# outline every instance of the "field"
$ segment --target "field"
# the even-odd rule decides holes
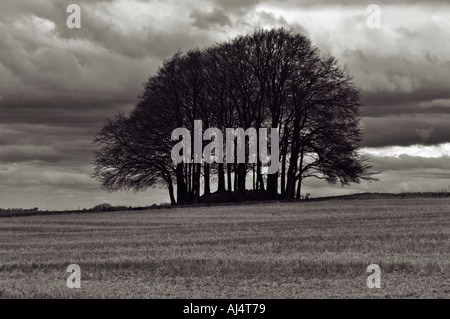
[[[450,198],[407,198],[394,199],[338,200],[183,208],[128,212],[96,213],[0,218],[0,298],[450,298]],[[69,264],[78,264],[81,268],[81,289],[70,289],[65,285],[69,274],[66,270]],[[370,264],[378,264],[381,268],[381,289],[369,289],[366,284],[369,274],[365,271]]]

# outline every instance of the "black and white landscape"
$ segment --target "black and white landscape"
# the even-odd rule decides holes
[[[258,1],[195,0],[183,1],[58,1],[4,0],[0,5],[0,249],[0,298],[439,298],[449,298],[450,208],[450,1]],[[208,153],[227,160],[226,128],[254,128],[259,141],[261,128],[267,128],[270,162],[261,162],[259,143],[254,163],[247,154],[243,163],[209,163],[202,152],[213,139],[194,144],[209,127],[223,131],[223,148]],[[193,148],[177,148],[177,155],[187,161],[174,163],[173,148],[182,139],[177,128],[185,129],[190,135]],[[381,270],[381,287],[369,287],[367,266],[376,264]],[[67,266],[78,265],[81,271],[81,288],[69,285]],[[247,140],[243,148],[250,152],[252,143]],[[278,141],[270,133],[276,126]]]

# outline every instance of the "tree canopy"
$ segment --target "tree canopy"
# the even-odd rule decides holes
[[[359,116],[360,96],[346,67],[341,67],[334,57],[321,53],[306,36],[283,29],[259,30],[206,48],[177,53],[165,61],[156,74],[151,76],[144,85],[144,90],[135,109],[128,114],[119,114],[108,122],[97,134],[95,141],[100,147],[96,154],[94,177],[100,181],[106,191],[125,189],[139,191],[156,185],[168,188],[172,205],[200,201],[211,193],[212,180],[216,182],[218,193],[245,192],[248,176],[252,177],[252,189],[266,192],[270,198],[300,198],[302,182],[307,178],[313,177],[344,185],[375,179],[366,158],[359,153],[359,145],[362,135]],[[258,159],[257,163],[214,163],[174,163],[171,158],[171,151],[176,142],[171,140],[171,134],[174,129],[184,127],[193,132],[195,120],[202,120],[204,128],[216,127],[224,132],[226,128],[279,128],[279,144],[278,173],[266,174],[265,165]]]

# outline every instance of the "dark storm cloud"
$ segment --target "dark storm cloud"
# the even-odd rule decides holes
[[[131,96],[126,100],[122,101],[113,99],[97,100],[93,97],[81,99],[66,97],[62,97],[56,98],[52,101],[40,101],[24,99],[19,102],[16,95],[16,100],[8,99],[0,103],[0,114],[2,119],[2,123],[22,123],[56,125],[64,125],[68,127],[77,127],[84,126],[88,129],[102,124],[104,120],[121,111],[126,112],[134,107],[134,103],[137,99]]]
[[[0,147],[0,163],[15,163],[22,162],[39,161],[43,161],[50,162],[59,160],[61,156],[55,149],[49,146],[41,145],[9,145]]]
[[[282,16],[278,16],[273,13],[260,9],[256,10],[259,4],[264,4],[264,1],[255,0],[253,1],[235,1],[217,0],[211,2],[213,6],[212,10],[206,11],[194,9],[190,15],[193,20],[192,25],[204,30],[212,30],[227,27],[230,29],[234,28],[240,30],[246,30],[251,31],[257,27],[263,27],[267,26],[276,27],[287,27],[303,33],[308,34],[307,30],[298,23],[288,23]]]
[[[363,116],[364,131],[363,146],[380,147],[395,145],[407,146],[417,144],[431,145],[450,142],[450,129],[448,124],[450,119],[450,58],[448,54],[450,46],[447,40],[450,36],[450,29],[444,26],[450,26],[449,14],[438,17],[434,8],[424,7],[412,16],[415,11],[410,7],[405,7],[405,12],[396,7],[386,6],[382,18],[385,23],[382,29],[376,30],[365,27],[365,20],[350,14],[335,32],[343,32],[353,27],[358,31],[347,38],[346,44],[341,40],[330,42],[324,41],[326,33],[316,37],[319,46],[327,48],[331,53],[338,56],[341,62],[347,64],[355,84],[361,90],[363,106],[361,112]],[[394,19],[401,16],[402,20]],[[447,3],[445,8],[450,8]]]
[[[426,91],[422,90],[412,93],[365,93],[362,98],[363,105],[361,111],[364,116],[373,117],[383,117],[392,115],[417,114],[417,115],[424,114],[448,114],[450,111],[450,95],[446,90],[435,91],[434,95],[432,94],[433,89]]]
[[[257,4],[263,2],[259,0],[244,0],[246,1],[238,0],[213,0],[212,2],[221,7],[224,9],[232,11],[239,10],[246,10],[246,11],[256,6]]]
[[[210,30],[208,29],[226,26],[230,26],[231,22],[227,14],[222,10],[214,8],[212,12],[206,12],[198,10],[194,10],[191,14],[190,17],[194,19],[193,25],[201,29]]]
[[[450,133],[450,114],[422,114],[416,116],[412,115],[381,117],[372,118],[370,117],[365,117],[362,119],[363,127],[363,137],[362,146],[367,147],[381,147],[393,145],[408,146],[417,144],[430,145],[445,143],[449,141]]]
[[[118,53],[130,58],[145,58],[152,57],[163,59],[172,54],[180,47],[188,47],[207,44],[211,39],[209,35],[190,32],[185,27],[183,22],[177,23],[181,16],[189,17],[189,13],[180,6],[175,11],[173,16],[166,16],[164,24],[172,23],[170,28],[160,27],[159,18],[150,7],[144,12],[139,12],[139,8],[135,11],[136,15],[145,13],[147,17],[146,21],[133,21],[136,25],[126,25],[122,14],[123,7],[116,5],[122,1],[76,1],[81,8],[82,20],[82,28],[76,30],[67,28],[66,21],[69,14],[66,10],[67,6],[75,1],[68,0],[58,1],[54,0],[42,3],[34,1],[22,1],[19,6],[15,5],[15,1],[8,1],[2,14],[6,22],[13,22],[30,16],[42,18],[53,23],[54,27],[53,33],[62,39],[73,39],[87,41],[113,53]],[[20,42],[30,45],[31,39],[24,39]],[[218,12],[226,17],[225,12]]]
[[[205,34],[186,31],[182,23],[171,28],[154,29],[151,25],[137,27],[138,31],[120,26],[120,12],[110,8],[110,1],[80,2],[82,9],[82,29],[76,30],[67,28],[66,21],[68,15],[65,11],[66,5],[70,3],[50,1],[41,6],[32,1],[22,1],[17,7],[10,2],[5,3],[5,11],[0,12],[0,27],[2,34],[0,56],[0,76],[5,84],[0,90],[0,109],[3,121],[17,120],[18,113],[21,123],[28,120],[35,122],[40,119],[60,117],[57,108],[66,113],[66,118],[81,118],[82,122],[92,114],[97,121],[99,114],[94,114],[100,109],[113,111],[114,105],[135,104],[142,89],[141,85],[157,68],[163,59],[168,57],[181,48],[186,49],[207,43],[209,37]],[[73,109],[75,116],[69,115]]]
[[[65,26],[65,22],[56,29],[59,35],[63,38],[88,40],[112,52],[118,53],[128,58],[137,59],[148,57],[152,57],[160,59],[164,59],[173,54],[180,48],[191,48],[193,44],[202,46],[212,41],[207,34],[192,33],[185,29],[184,25],[175,26],[169,29],[159,29],[150,24],[145,27],[134,30],[127,30],[115,21],[109,18],[99,18],[98,14],[94,14],[94,11],[87,10],[83,18],[83,27],[77,32],[73,32]],[[195,20],[195,25],[202,29],[208,29],[207,26],[211,24],[216,24],[219,26],[230,24],[225,13],[218,11],[214,11],[211,13],[204,13],[197,11],[190,14]]]
[[[349,62],[348,64],[354,75],[356,84],[362,87],[362,101],[364,105],[362,109],[364,115],[378,117],[393,114],[438,113],[450,113],[450,107],[450,66],[450,59],[441,60],[437,58],[431,59],[427,58],[428,52],[414,56],[386,56],[363,53],[360,49],[353,51],[345,51],[344,56]]]
[[[136,80],[144,80],[149,72],[153,72],[157,65],[151,63],[151,58],[135,61],[115,55],[99,47],[94,43],[67,42],[59,38],[50,30],[44,29],[27,31],[42,22],[36,18],[30,17],[17,21],[28,27],[1,25],[2,29],[6,29],[6,33],[2,38],[2,45],[8,49],[0,51],[0,58],[2,62],[0,73],[5,81],[7,87],[1,90],[2,97],[2,109],[9,100],[14,101],[25,99],[31,99],[39,101],[50,101],[63,97],[73,99],[85,98],[89,95],[91,99],[100,100],[110,98],[123,99],[123,95],[137,95],[140,88],[136,84]],[[143,68],[147,63],[148,69]]]
[[[78,127],[38,125],[32,124],[0,124],[0,163],[17,163],[35,161],[39,161],[51,165],[57,164],[62,166],[77,162],[80,164],[91,163],[93,153],[96,146],[91,143],[95,134],[95,128],[84,128],[78,124]]]

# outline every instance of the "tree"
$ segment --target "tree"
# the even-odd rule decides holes
[[[172,204],[201,201],[201,184],[203,183],[203,198],[211,194],[211,182],[217,177],[217,192],[238,191],[245,197],[246,179],[249,172],[253,172],[253,189],[266,191],[273,198],[300,198],[302,182],[307,178],[313,177],[344,185],[375,180],[367,159],[359,154],[359,143],[362,135],[359,116],[360,98],[347,69],[340,66],[335,58],[320,53],[305,36],[286,29],[257,31],[202,50],[179,52],[164,62],[159,71],[146,82],[144,91],[136,108],[127,116],[121,114],[111,121],[97,134],[96,142],[102,146],[97,153],[94,177],[100,180],[107,191],[122,189],[142,190],[155,185],[164,185],[168,188]],[[171,150],[175,142],[171,140],[171,133],[175,128],[184,127],[193,132],[195,120],[202,120],[203,128],[216,127],[224,132],[226,128],[253,128],[274,127],[279,129],[280,137],[279,171],[264,178],[264,166],[258,158],[256,166],[248,162],[238,164],[229,162],[214,164],[192,162],[175,164],[171,160]]]
[[[164,148],[155,148],[156,140],[160,140],[164,138],[158,131],[157,127],[143,126],[134,116],[127,118],[122,114],[118,114],[114,120],[109,120],[102,130],[96,136],[95,142],[103,146],[96,154],[95,166],[93,177],[101,181],[103,189],[110,192],[116,191],[120,189],[139,191],[147,189],[149,187],[164,184],[168,187],[171,203],[176,204],[174,193],[174,187],[172,178],[174,170],[170,157]],[[141,142],[146,136],[148,144]]]

